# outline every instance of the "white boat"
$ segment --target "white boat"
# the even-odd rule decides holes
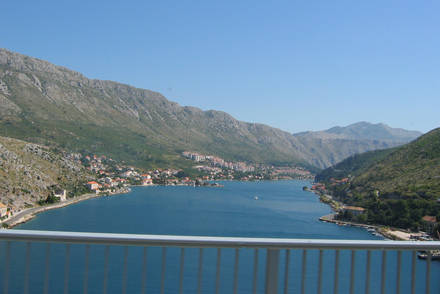
[[[256,196],[255,195],[254,200],[258,200],[259,198],[260,197]]]
[[[431,253],[431,259],[434,260],[440,260],[440,250],[432,250]],[[418,253],[418,258],[421,259],[428,259],[428,255],[426,251],[424,252]]]

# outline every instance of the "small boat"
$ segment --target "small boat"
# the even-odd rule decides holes
[[[258,200],[259,198],[260,197],[256,196],[255,195],[254,200]]]
[[[432,250],[431,253],[431,260],[440,260],[440,250]],[[418,253],[418,255],[417,255],[419,259],[428,259],[428,254],[425,250],[425,252]]]

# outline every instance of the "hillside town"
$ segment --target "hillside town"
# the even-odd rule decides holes
[[[175,185],[188,186],[200,186],[215,185],[204,182],[214,178],[208,175],[194,179],[187,176],[181,169],[157,169],[145,171],[131,166],[126,166],[116,162],[112,159],[105,156],[87,155],[80,160],[88,170],[96,175],[96,180],[89,181],[86,185],[89,190],[98,194],[102,193],[106,194],[121,193],[121,189],[127,190],[129,186],[140,186],[163,185],[171,186]]]
[[[60,151],[60,156],[63,161],[70,166],[76,166],[84,171],[83,181],[73,183],[53,185],[47,188],[47,194],[35,204],[42,207],[59,203],[68,203],[83,195],[105,196],[130,192],[130,186],[150,186],[155,185],[178,186],[211,186],[218,187],[223,186],[212,181],[219,180],[234,180],[247,181],[293,179],[309,179],[313,177],[310,172],[301,167],[277,167],[260,164],[254,164],[242,162],[227,161],[217,156],[205,155],[195,152],[183,152],[182,156],[196,163],[193,167],[194,172],[189,173],[181,169],[166,168],[162,169],[145,170],[121,163],[105,155],[100,155],[89,153],[71,153]],[[34,205],[17,206],[10,203],[0,203],[0,221],[8,220],[11,216],[36,206]]]
[[[296,166],[278,167],[262,164],[254,164],[238,161],[239,162],[227,161],[217,156],[207,155],[201,154],[197,152],[183,151],[182,156],[199,164],[193,167],[197,169],[197,170],[209,173],[212,179],[220,179],[243,180],[245,181],[250,180],[270,180],[293,179],[313,179],[311,172],[302,167]]]
[[[61,152],[61,157],[67,163],[79,166],[85,171],[84,182],[74,183],[70,183],[67,185],[60,184],[47,187],[47,194],[33,205],[18,206],[11,203],[0,203],[0,222],[5,223],[13,216],[38,206],[43,207],[50,205],[67,204],[75,201],[75,199],[84,198],[83,195],[95,196],[107,196],[115,194],[127,193],[131,190],[130,186],[174,185],[187,186],[210,186],[219,187],[219,184],[206,182],[214,178],[209,174],[196,178],[192,178],[187,175],[180,169],[156,169],[146,171],[135,167],[122,164],[104,155],[72,153]]]

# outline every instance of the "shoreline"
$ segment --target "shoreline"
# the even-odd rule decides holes
[[[373,225],[353,222],[351,221],[345,221],[333,219],[336,213],[331,214],[322,216],[318,219],[323,222],[332,223],[341,226],[347,226],[363,228],[364,229],[371,233],[375,236],[381,236],[386,239],[397,241],[411,241],[411,235],[417,235],[417,233],[413,234],[410,234],[397,229],[393,229],[378,225]]]
[[[0,224],[7,224],[6,228],[0,228],[1,229],[11,229],[14,227],[27,222],[33,219],[43,212],[72,205],[83,201],[95,198],[129,193],[132,190],[129,188],[138,186],[147,187],[143,185],[132,185],[128,187],[128,189],[109,194],[98,194],[90,193],[79,196],[66,201],[43,206],[37,206],[25,209],[8,219],[0,222]],[[384,226],[367,224],[338,220],[334,219],[335,213],[330,214],[319,217],[319,221],[345,226],[359,227],[369,231],[374,235],[379,235],[386,239],[394,240],[407,241],[414,240],[410,237],[413,235],[420,235],[420,233],[411,234],[398,229],[392,229]],[[319,197],[320,202],[324,203],[330,206],[334,212],[341,204],[333,199],[330,195],[322,195],[310,190],[306,190],[315,194]],[[150,186],[161,186],[159,185],[147,185]]]
[[[99,194],[89,193],[78,196],[65,201],[51,204],[43,206],[37,206],[25,209],[8,219],[1,222],[1,224],[6,224],[8,228],[0,228],[1,229],[11,229],[16,226],[27,222],[35,218],[39,214],[46,211],[64,207],[78,203],[87,200],[95,198],[123,194],[129,193],[131,190],[129,187],[129,189],[106,195],[107,194]]]
[[[322,216],[318,219],[321,221],[336,224],[342,226],[346,226],[359,227],[364,229],[376,236],[378,235],[386,239],[398,241],[416,241],[415,237],[416,238],[424,236],[422,232],[413,233],[409,233],[400,229],[387,227],[382,225],[370,224],[359,223],[351,221],[347,221],[339,220],[334,219],[335,213],[339,207],[343,206],[343,203],[340,202],[333,199],[331,195],[320,194],[312,190],[305,190],[311,192],[319,197],[320,202],[329,205],[334,212],[330,214]]]
[[[125,194],[131,192],[131,187],[142,187],[163,186],[156,184],[152,184],[150,185],[131,185],[125,188],[120,191],[108,194],[101,194],[89,193],[78,196],[70,199],[63,202],[59,202],[43,206],[36,206],[22,210],[15,215],[3,221],[0,221],[0,225],[6,224],[7,227],[0,227],[0,229],[11,229],[14,227],[27,222],[35,218],[39,214],[46,211],[64,207],[78,203],[87,200],[94,198],[102,197],[106,197],[116,195]],[[211,185],[206,187],[222,187],[222,185],[218,186]],[[188,185],[177,185],[180,186],[190,186]]]

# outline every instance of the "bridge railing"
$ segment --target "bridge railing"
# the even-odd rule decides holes
[[[239,281],[240,253],[244,249],[251,250],[252,254],[251,262],[252,266],[249,270],[250,293],[290,293],[291,255],[292,250],[300,253],[295,266],[295,274],[299,277],[300,285],[296,285],[300,293],[310,293],[305,282],[310,271],[309,265],[310,251],[317,258],[314,267],[314,293],[340,293],[340,267],[349,268],[344,274],[349,280],[348,293],[373,293],[371,288],[372,276],[372,253],[379,254],[380,272],[380,293],[389,293],[385,286],[390,273],[387,263],[387,254],[392,251],[395,258],[393,274],[395,283],[394,293],[419,293],[415,284],[424,283],[424,292],[431,293],[432,275],[431,271],[432,259],[440,249],[440,242],[430,241],[343,240],[254,238],[151,235],[72,232],[16,230],[0,230],[0,242],[4,242],[2,290],[5,294],[14,293],[10,286],[11,272],[10,268],[15,258],[11,251],[17,243],[22,245],[24,258],[23,269],[18,269],[22,272],[23,293],[33,293],[33,286],[30,281],[30,268],[35,250],[30,250],[35,242],[46,252],[39,254],[45,258],[41,263],[43,273],[43,293],[49,293],[51,248],[51,244],[64,244],[65,250],[62,257],[64,261],[63,285],[64,293],[69,293],[70,264],[71,260],[70,254],[71,246],[77,244],[84,244],[84,266],[82,270],[83,282],[82,293],[89,293],[89,271],[94,270],[89,267],[90,249],[93,245],[103,246],[102,279],[102,293],[115,293],[114,289],[108,289],[110,248],[114,246],[123,248],[123,259],[120,279],[122,293],[127,293],[128,268],[131,264],[127,257],[129,248],[133,246],[143,249],[143,255],[138,255],[143,268],[139,273],[141,283],[135,293],[147,293],[147,249],[151,247],[160,248],[160,265],[157,269],[160,282],[153,293],[166,293],[167,283],[167,249],[177,248],[181,253],[172,260],[179,271],[172,282],[179,293],[183,293],[185,274],[185,249],[196,248],[197,252],[192,261],[197,267],[195,278],[197,282],[196,293],[209,292],[202,288],[202,280],[204,276],[204,266],[207,260],[203,261],[205,249],[215,250],[216,258],[209,259],[216,273],[212,278],[214,285],[211,292],[218,293],[221,283],[221,263],[223,250],[228,249],[233,252],[231,267],[232,283],[229,293],[241,293],[238,285],[244,281]],[[332,287],[323,289],[323,264],[324,255],[332,260]],[[417,279],[421,275],[416,275],[418,254],[425,259],[423,264],[423,280]],[[362,267],[362,284],[356,282],[356,270]],[[406,276],[402,277],[402,253],[410,260],[404,264]],[[258,272],[260,266],[264,267],[264,281],[260,281]],[[362,251],[362,264],[357,263],[357,257]],[[402,288],[403,278],[409,287]],[[341,251],[345,254],[342,265]],[[333,252],[330,258],[328,252]],[[257,288],[262,283],[263,287]]]

